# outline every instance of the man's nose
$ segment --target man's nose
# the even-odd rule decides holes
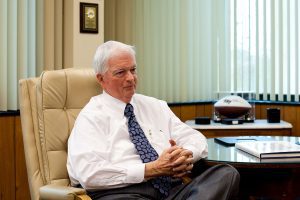
[[[126,80],[128,80],[129,81],[134,80],[134,75],[131,71],[127,71],[126,76]]]

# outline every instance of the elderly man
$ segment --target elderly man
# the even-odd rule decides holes
[[[82,110],[78,116],[68,142],[68,159],[67,166],[72,185],[85,188],[92,199],[102,200],[121,199],[181,199],[231,199],[236,198],[238,192],[239,174],[234,168],[228,165],[221,165],[210,168],[193,179],[188,184],[182,181],[191,171],[195,162],[207,156],[207,143],[205,137],[182,122],[171,111],[166,102],[150,97],[135,93],[137,82],[137,71],[134,47],[115,41],[108,41],[98,47],[94,57],[94,66],[97,79],[103,89],[103,93],[92,98]]]

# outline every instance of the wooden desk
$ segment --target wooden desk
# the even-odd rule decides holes
[[[204,166],[208,167],[219,164],[227,163],[235,167],[239,172],[241,177],[240,182],[240,199],[261,199],[284,200],[289,200],[300,199],[300,161],[282,162],[263,162],[251,155],[238,150],[234,147],[227,147],[215,142],[213,138],[209,138],[208,141],[208,157],[202,161]],[[293,137],[271,136],[269,137],[278,140],[282,140],[294,142],[300,141],[300,137]]]
[[[211,124],[207,125],[203,125],[195,124],[195,120],[189,120],[185,122],[186,124],[199,131],[207,137],[209,138],[213,137],[234,136],[259,135],[282,136],[290,136],[292,132],[292,125],[289,123],[281,120],[281,122],[279,123],[269,123],[265,120],[260,119],[254,121],[256,122],[252,123],[246,123],[235,125],[229,125],[218,123],[213,122],[215,121],[211,121]]]

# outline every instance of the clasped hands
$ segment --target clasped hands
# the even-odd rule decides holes
[[[157,160],[150,162],[146,164],[145,173],[145,178],[151,178],[164,175],[171,176],[176,178],[180,178],[183,177],[188,174],[192,170],[193,166],[193,155],[192,151],[183,148],[179,146],[177,146],[175,141],[171,139],[170,141],[169,141],[171,145],[168,149],[164,150]]]

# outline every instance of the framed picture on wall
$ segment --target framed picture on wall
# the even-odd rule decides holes
[[[80,32],[83,33],[98,33],[98,4],[90,3],[86,3],[80,2]]]

